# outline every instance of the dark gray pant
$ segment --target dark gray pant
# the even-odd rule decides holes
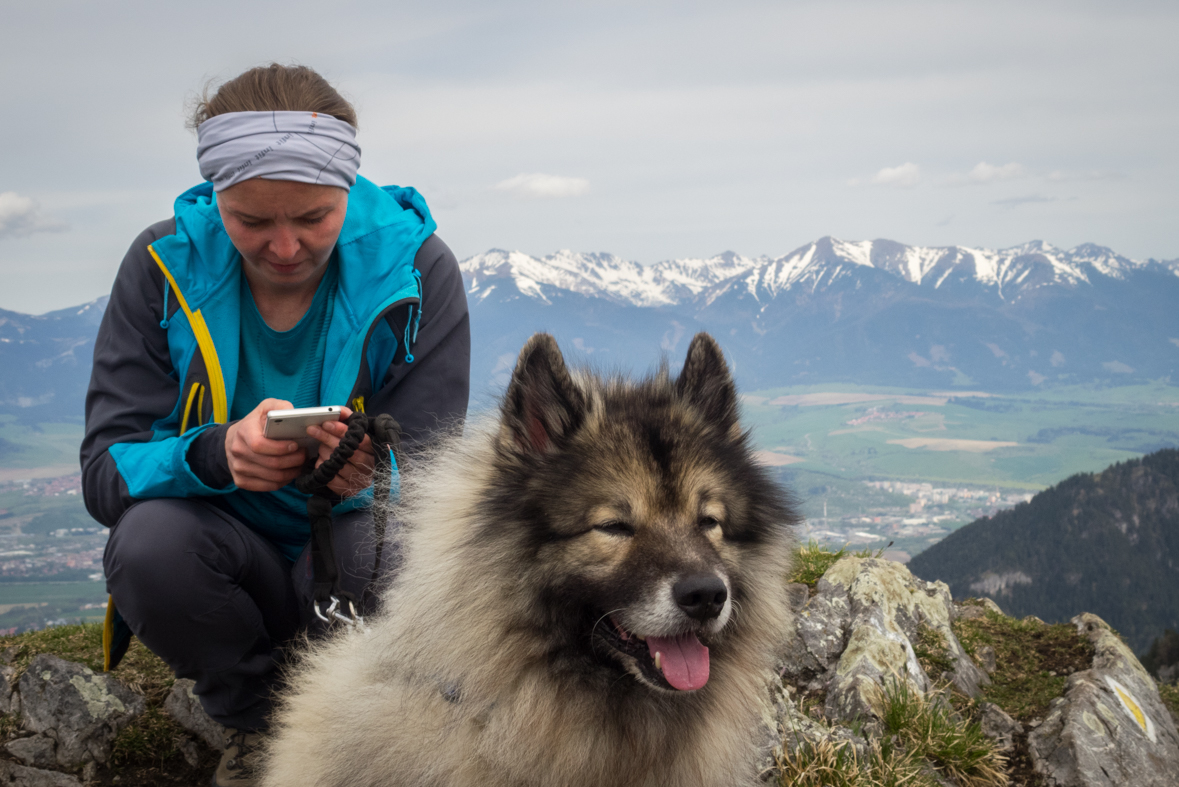
[[[224,725],[250,731],[264,729],[281,667],[298,633],[322,634],[326,628],[311,612],[312,582],[309,546],[293,566],[273,545],[230,514],[200,499],[156,499],[140,502],[128,509],[112,531],[103,557],[108,591],[134,634],[173,669],[178,678],[191,678],[207,714]],[[333,522],[333,538],[341,569],[340,585],[359,600],[371,576],[375,550],[371,512],[364,510],[342,515]],[[388,547],[382,559],[383,567],[391,564]]]

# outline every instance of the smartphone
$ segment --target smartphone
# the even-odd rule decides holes
[[[326,406],[268,411],[264,432],[264,436],[271,439],[287,439],[296,441],[305,448],[311,450],[318,446],[318,441],[306,434],[307,427],[333,421],[339,421],[341,416],[341,406]]]

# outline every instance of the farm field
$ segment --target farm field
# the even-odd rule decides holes
[[[957,527],[1011,505],[1075,473],[1099,471],[1111,464],[1179,444],[1179,387],[1158,383],[1133,386],[1076,386],[1005,396],[981,391],[933,391],[842,385],[796,387],[747,392],[742,396],[744,416],[765,463],[776,470],[798,495],[808,520],[807,534],[822,540],[884,545],[890,539],[899,553],[914,554]]]

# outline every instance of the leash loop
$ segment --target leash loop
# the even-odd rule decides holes
[[[328,624],[337,622],[367,630],[362,612],[376,596],[374,588],[379,577],[387,523],[386,502],[391,490],[392,474],[400,452],[401,436],[400,426],[390,415],[382,413],[370,418],[365,412],[355,411],[346,421],[347,431],[329,458],[317,467],[295,479],[294,484],[299,491],[310,495],[307,506],[311,530],[311,556],[313,579],[313,610],[316,617]],[[375,455],[373,524],[376,547],[372,574],[359,601],[339,585],[339,564],[332,536],[332,505],[340,500],[328,487],[359,448],[366,435],[370,437]]]

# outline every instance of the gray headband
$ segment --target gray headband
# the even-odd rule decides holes
[[[197,130],[198,138],[197,158],[201,174],[205,179],[213,182],[215,191],[219,192],[244,180],[255,178],[292,181],[333,186],[349,190],[355,182],[360,162],[360,149],[356,143],[356,128],[327,114],[301,111],[266,111],[262,112],[234,112],[217,115],[201,123]]]

